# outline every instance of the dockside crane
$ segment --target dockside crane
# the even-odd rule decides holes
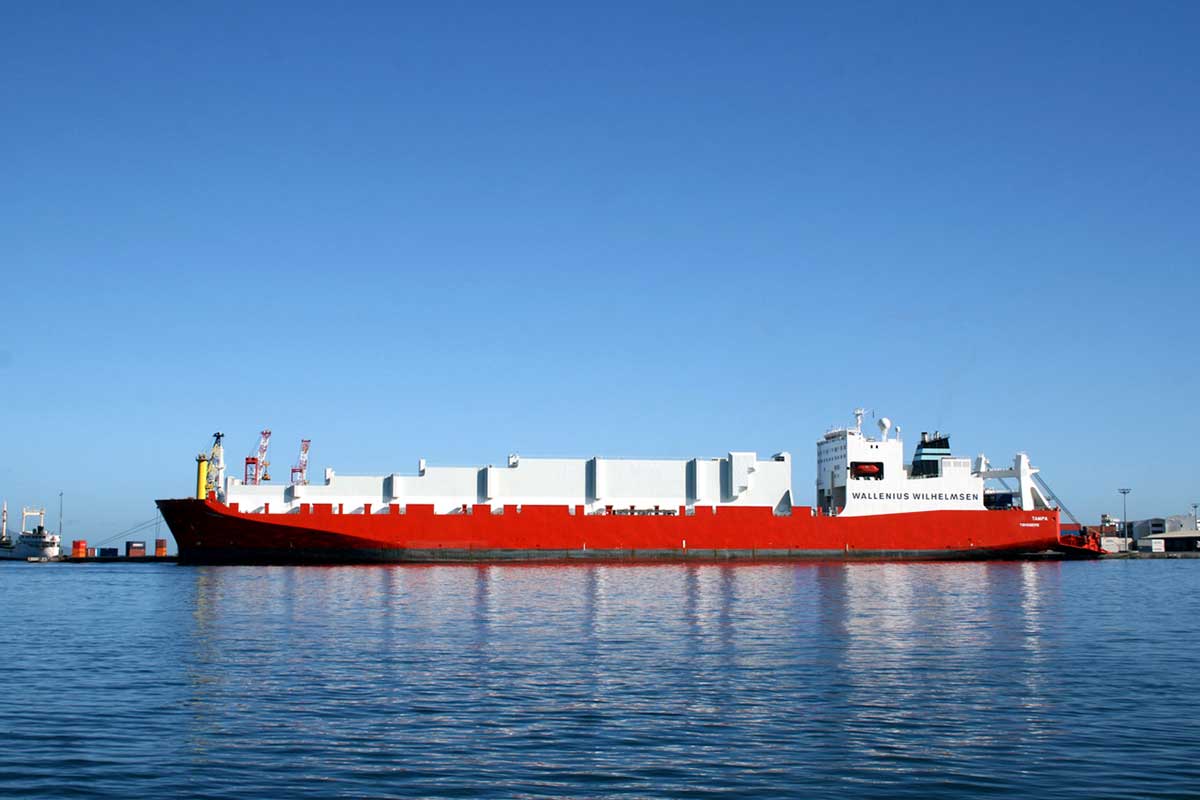
[[[244,484],[249,485],[257,485],[270,480],[269,469],[269,462],[267,456],[271,433],[271,429],[263,429],[260,434],[260,440],[256,454],[246,457],[245,462]]]
[[[307,439],[301,440],[298,462],[291,469],[291,484],[308,485],[307,475],[308,457],[311,440]]]

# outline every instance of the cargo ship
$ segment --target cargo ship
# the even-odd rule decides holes
[[[530,458],[510,455],[505,466],[437,467],[420,460],[415,474],[342,476],[326,468],[323,482],[307,482],[307,439],[287,485],[266,482],[268,431],[264,431],[257,456],[247,457],[244,479],[226,477],[221,433],[215,434],[211,453],[198,455],[196,496],[156,501],[185,564],[318,564],[379,562],[646,561],[832,559],[988,559],[1049,552],[1076,557],[1100,556],[1099,544],[1060,524],[1060,504],[1023,452],[1009,466],[994,468],[982,455],[973,461],[952,456],[947,435],[923,433],[907,465],[900,430],[884,417],[875,436],[863,432],[864,411],[858,409],[853,426],[829,429],[818,442],[815,505],[793,504],[791,455],[784,451],[762,459],[755,452],[734,451],[722,457],[669,460]]]

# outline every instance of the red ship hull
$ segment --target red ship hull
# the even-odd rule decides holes
[[[602,560],[659,561],[751,559],[766,560],[862,559],[931,560],[1006,558],[1050,550],[1077,557],[1097,556],[1102,552],[1074,536],[1061,536],[1058,511],[934,511],[868,516],[815,516],[808,507],[795,508],[790,515],[778,515],[766,507],[705,507],[672,515],[584,515],[583,510],[557,506],[506,506],[500,514],[485,505],[470,507],[463,513],[435,515],[431,506],[390,507],[388,513],[338,514],[329,506],[305,506],[300,514],[244,513],[216,501],[189,498],[156,501],[177,543],[180,563],[207,564],[554,561]]]

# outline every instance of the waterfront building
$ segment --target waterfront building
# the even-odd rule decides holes
[[[1200,552],[1200,528],[1197,524],[1197,518],[1191,514],[1185,514],[1135,521],[1131,521],[1129,526],[1139,551],[1152,552]]]

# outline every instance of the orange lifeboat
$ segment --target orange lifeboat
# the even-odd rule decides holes
[[[852,468],[853,474],[857,477],[878,476],[881,471],[879,464],[869,463],[863,464],[854,464]]]

